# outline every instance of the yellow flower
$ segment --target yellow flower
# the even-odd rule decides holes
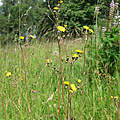
[[[73,54],[72,59],[73,60],[77,60],[79,56],[77,54]]]
[[[73,93],[73,90],[69,90],[70,93]]]
[[[83,54],[83,51],[81,50],[75,50],[75,52],[77,52],[79,54]]]
[[[48,64],[52,62],[52,60],[48,59],[46,59],[46,63]]]
[[[76,81],[79,83],[81,83],[81,80],[79,79]]]
[[[64,84],[68,86],[69,86],[69,82],[68,81],[64,81]]]
[[[73,91],[77,91],[77,89],[75,85],[74,84],[70,84],[70,86]]]
[[[56,10],[59,10],[59,7],[55,7],[52,9]]]
[[[65,30],[65,27],[61,26],[57,26],[57,29],[62,32],[65,32],[66,28]]]
[[[65,23],[64,27],[66,28],[67,26]]]
[[[111,96],[112,99],[114,99],[118,100],[119,97],[117,96]]]
[[[84,29],[89,30],[89,27],[87,26],[83,26]]]
[[[113,99],[113,96],[110,97]]]
[[[29,36],[33,39],[34,39],[34,36],[32,35]]]
[[[6,77],[10,77],[11,76],[11,72],[6,72]]]
[[[73,54],[73,58],[78,58],[79,56],[77,54]]]
[[[22,40],[24,39],[24,36],[22,36],[18,37]]]
[[[63,2],[64,1],[60,0],[59,3],[62,4]]]
[[[95,32],[91,29],[88,30],[92,33],[93,33]]]

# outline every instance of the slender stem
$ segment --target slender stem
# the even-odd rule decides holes
[[[120,102],[119,100],[117,111],[117,120],[119,120],[119,112],[120,106]]]
[[[61,120],[60,109],[60,101],[59,92],[60,84],[60,80],[58,79],[57,70],[56,73],[55,71],[58,83],[58,107],[59,115],[59,119]]]
[[[22,46],[20,45],[22,55],[22,59],[24,66],[25,79],[25,84],[26,88],[27,96],[28,103],[30,107],[30,111],[32,115],[32,108],[30,104],[30,100],[28,91],[27,82],[27,75],[25,63],[24,58],[24,52]],[[33,119],[33,118],[32,117],[32,119]]]
[[[85,46],[84,48],[84,57],[83,70],[83,97],[84,95],[84,87],[85,75]]]
[[[2,104],[4,111],[5,119],[7,119],[6,110],[4,104],[4,102],[2,98],[1,93],[0,95]]]
[[[69,85],[68,94],[68,98],[67,111],[67,120],[68,120],[68,113],[69,103],[70,105],[70,120],[71,120],[72,109],[71,108],[71,94],[69,93],[70,87]],[[72,68],[72,64],[74,63],[71,63],[70,68],[70,73],[69,82],[71,85],[71,80]],[[73,62],[73,61],[72,60],[72,62]]]
[[[59,56],[60,64],[60,68],[61,72],[60,79],[62,78],[62,96],[63,100],[64,108],[65,119],[66,119],[65,108],[64,93],[64,88],[63,83],[64,83],[63,70],[62,62],[61,53],[61,44],[60,43],[61,41],[59,39],[58,43],[59,51]]]
[[[85,50],[87,42],[87,38],[88,40],[87,35],[87,29],[86,32],[84,47],[84,57],[83,70],[83,97],[84,95],[84,88],[85,76],[85,60],[86,62],[85,54]]]

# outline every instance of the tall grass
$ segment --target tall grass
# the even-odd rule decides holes
[[[0,69],[0,102],[0,119],[22,119],[32,119],[53,120],[58,120],[58,108],[57,80],[54,68],[52,70],[52,65],[46,66],[46,59],[48,58],[52,60],[52,64],[59,70],[59,55],[54,55],[54,51],[58,51],[57,43],[42,43],[40,44],[34,44],[30,46],[24,48],[24,58],[26,66],[27,78],[28,92],[30,99],[30,104],[32,108],[32,115],[30,111],[30,106],[28,106],[27,94],[26,93],[24,73],[24,66],[22,60],[21,51],[18,45],[15,49],[15,46],[9,45],[5,48],[0,48],[0,57],[1,55],[0,64],[1,64]],[[119,80],[120,78],[118,74],[117,80],[110,80],[107,83],[106,80],[101,78],[100,74],[94,71],[91,76],[93,81],[89,82],[89,74],[88,72],[89,66],[87,66],[86,71],[86,78],[84,84],[84,100],[83,97],[83,86],[82,82],[77,84],[77,79],[83,80],[83,54],[75,63],[72,67],[71,79],[71,83],[74,83],[78,87],[76,92],[71,95],[71,103],[72,113],[71,117],[79,120],[92,119],[96,120],[99,119],[103,120],[108,119],[117,119],[117,108],[119,99],[112,99],[111,96],[119,96]],[[67,42],[63,45],[68,47],[67,54],[71,58],[72,54],[74,53],[75,49],[83,49],[82,46],[80,48],[80,41],[73,42],[75,43]],[[69,80],[70,64],[65,62],[66,54],[64,47],[63,47],[62,51],[64,72],[63,73],[64,77],[64,81]],[[61,119],[64,120],[64,105],[60,100]],[[64,97],[66,105],[67,105],[67,92],[68,92],[66,88],[64,88],[64,92],[65,96]],[[6,70],[13,74],[9,77],[6,76],[5,73]],[[86,48],[86,59],[89,59],[88,52],[87,53],[88,48]],[[60,88],[60,98],[62,101],[62,88]],[[49,99],[52,94],[53,98]],[[86,64],[90,63],[86,60]],[[58,72],[58,78],[60,73]],[[117,82],[117,85],[114,83]],[[61,82],[60,80],[60,84],[62,84]]]

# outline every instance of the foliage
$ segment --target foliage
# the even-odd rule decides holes
[[[100,71],[103,73],[108,73],[112,75],[115,73],[113,72],[117,69],[115,69],[116,65],[118,62],[120,58],[120,35],[119,28],[113,27],[110,32],[105,31],[107,32],[103,33],[105,34],[103,38],[101,38],[100,50],[99,48],[98,53],[99,63]]]
[[[7,35],[6,41],[14,41],[15,34],[20,35],[22,35],[27,32],[28,33],[36,34],[38,37],[45,36],[50,39],[51,39],[55,38],[56,32],[54,28],[55,28],[55,26],[54,22],[56,23],[55,15],[54,11],[52,14],[51,10],[53,11],[53,8],[58,5],[58,0],[56,1],[49,0],[51,9],[48,9],[48,0],[46,0],[46,2],[41,1],[43,0],[21,0],[21,2],[18,1],[20,0],[2,0],[3,4],[0,8],[0,21],[1,25],[0,28],[0,32],[3,36]],[[97,3],[96,4],[96,0],[92,1],[93,2],[84,0],[81,1],[77,0],[65,0],[62,4],[60,10],[58,14],[59,21],[57,22],[61,25],[67,24],[68,25],[66,34],[73,37],[79,36],[81,32],[80,27],[84,25],[94,25],[95,23],[95,18],[94,13],[96,5],[100,6],[100,18],[103,13],[108,16],[109,6],[109,4],[111,0],[108,0],[107,2],[103,0]],[[3,40],[2,41],[4,44]]]

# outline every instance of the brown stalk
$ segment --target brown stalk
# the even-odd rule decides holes
[[[83,70],[83,97],[84,95],[84,87],[85,75],[85,62],[86,60],[85,55],[85,51],[87,40],[88,39],[87,36],[87,29],[86,32],[84,47],[84,57]]]
[[[60,79],[62,78],[62,95],[64,107],[64,111],[65,117],[66,119],[65,108],[64,95],[64,88],[63,83],[64,83],[63,70],[62,61],[61,54],[61,50],[62,38],[60,38],[59,42],[58,40],[59,53],[60,67],[61,72]]]
[[[27,98],[29,106],[30,106],[30,111],[32,115],[32,108],[30,104],[30,100],[28,91],[27,82],[27,75],[25,63],[24,56],[24,52],[22,46],[20,45],[22,55],[22,59],[24,66],[25,79],[25,85],[27,94]],[[32,118],[33,120],[33,115]],[[28,108],[29,108],[29,107],[28,106]]]

